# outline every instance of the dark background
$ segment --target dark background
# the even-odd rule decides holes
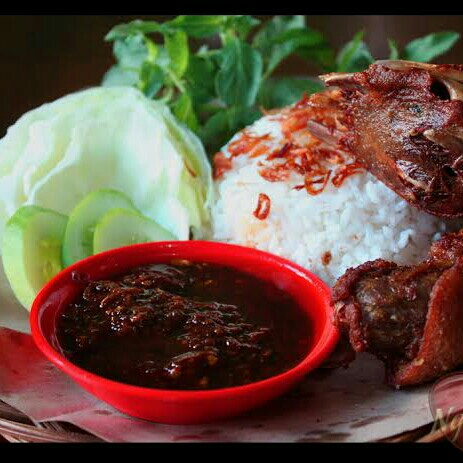
[[[104,73],[113,63],[111,46],[102,39],[112,26],[138,18],[147,19],[165,19],[170,16],[88,15],[62,15],[22,16],[5,15],[0,17],[0,67],[1,82],[0,93],[0,135],[25,111],[79,89],[89,86],[98,85]],[[334,47],[338,48],[362,28],[366,31],[366,40],[376,58],[384,58],[388,54],[387,37],[395,38],[400,47],[412,39],[425,34],[442,30],[455,30],[463,33],[463,15],[459,16],[373,15],[307,16],[308,25],[324,33]],[[294,73],[301,74],[313,72],[304,62],[293,60],[279,68],[279,73]],[[438,62],[463,63],[463,39],[461,39],[450,53]]]

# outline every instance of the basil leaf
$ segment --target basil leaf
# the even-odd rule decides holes
[[[259,110],[235,106],[229,108],[220,110],[210,117],[207,121],[201,128],[199,133],[201,138],[205,144],[208,152],[213,153],[217,151],[230,140],[231,137],[238,131],[251,124],[263,115]]]
[[[235,37],[231,39],[227,45],[223,48],[219,58],[220,63],[218,71],[215,78],[215,86],[217,95],[222,101],[231,106],[235,105],[240,106],[248,107],[254,104],[261,83],[262,75],[262,58],[258,51],[254,49],[248,44]]]
[[[324,86],[321,82],[315,79],[296,77],[285,77],[277,79],[269,79],[264,84],[259,95],[259,103],[266,108],[279,108],[290,105],[300,100],[304,93],[311,94],[323,90]]]
[[[274,40],[274,44],[280,44],[280,48],[276,54],[269,59],[268,69],[273,71],[282,60],[293,53],[297,53],[305,57],[325,66],[333,65],[334,57],[328,44],[322,34],[307,27],[303,28],[297,28],[288,30],[278,35]]]
[[[249,15],[234,15],[228,17],[224,27],[226,30],[230,30],[240,38],[240,39],[245,40],[249,33],[255,26],[259,25],[261,21]]]
[[[139,77],[138,88],[149,98],[153,98],[157,94],[164,84],[165,76],[164,72],[160,66],[149,62],[146,62],[142,65]]]
[[[201,57],[193,55],[190,58],[184,78],[188,85],[190,95],[195,104],[201,104],[215,98],[215,94],[214,79],[216,70],[215,66],[211,60],[205,57]]]
[[[267,22],[259,31],[255,36],[253,40],[253,44],[261,53],[264,58],[265,64],[265,75],[268,76],[274,71],[283,60],[291,54],[298,45],[294,43],[275,43],[275,39],[285,32],[294,29],[301,29],[305,27],[305,16],[301,15],[294,15],[292,16],[276,16]]]
[[[144,35],[144,40],[146,48],[148,55],[147,60],[154,63],[155,62],[158,55],[158,45],[147,37],[145,36]]]
[[[189,36],[197,38],[204,38],[222,32],[227,20],[227,15],[181,15],[165,23],[164,24],[173,29],[181,30],[188,34]]]
[[[309,61],[311,61],[319,67],[324,72],[331,72],[336,70],[335,57],[334,51],[331,47],[327,42],[323,42],[314,47],[301,48],[295,51],[298,55]]]
[[[185,124],[192,130],[195,132],[197,131],[199,127],[198,120],[195,113],[193,106],[192,100],[189,94],[186,92],[181,94],[177,100],[173,105],[173,112],[177,119]]]
[[[389,57],[390,60],[398,60],[400,55],[399,56],[399,52],[396,41],[392,39],[388,39],[388,44],[390,52]]]
[[[129,36],[114,40],[113,51],[119,65],[123,67],[134,68],[139,68],[147,57],[148,53],[144,38],[140,33],[135,35]]]
[[[414,40],[410,42],[405,46],[403,59],[421,62],[428,62],[450,50],[460,37],[459,33],[451,31],[445,31],[431,34]]]
[[[106,87],[113,86],[136,86],[139,80],[139,74],[138,70],[135,70],[124,68],[118,65],[114,65],[104,74],[101,85]]]
[[[274,43],[293,43],[300,47],[311,47],[319,44],[324,42],[324,38],[322,34],[317,31],[311,29],[307,27],[293,29],[283,32],[274,38]]]
[[[213,153],[217,151],[228,141],[230,134],[230,129],[226,109],[222,109],[210,117],[200,129],[199,133],[208,153]]]
[[[368,65],[373,63],[374,59],[371,54],[366,45],[363,41],[364,31],[360,31],[355,34],[354,38],[350,41],[341,49],[336,58],[337,70],[339,72],[354,72],[363,71]]]
[[[274,43],[274,39],[285,31],[293,29],[300,29],[305,27],[305,15],[295,15],[289,16],[274,16],[271,20],[267,21],[264,25],[256,34],[253,39],[253,46],[257,48],[264,55],[270,55],[275,45]]]
[[[102,86],[118,86],[123,85],[132,86],[136,86],[139,80],[139,75],[142,64],[147,59],[148,51],[143,36],[139,34],[117,39],[115,39],[113,47],[113,52],[118,64],[111,67],[105,74],[102,81]]]
[[[111,41],[125,38],[132,35],[139,34],[147,34],[157,32],[162,32],[165,30],[165,26],[159,23],[154,21],[149,21],[135,20],[128,23],[121,24],[114,27],[109,31],[105,37],[105,41]]]
[[[187,34],[180,30],[170,33],[166,33],[164,37],[165,39],[165,48],[170,59],[170,68],[178,78],[181,78],[187,69],[189,56],[189,51]]]

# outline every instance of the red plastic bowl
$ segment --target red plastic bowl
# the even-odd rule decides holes
[[[244,247],[206,241],[174,241],[140,244],[116,249],[92,256],[65,269],[52,279],[39,293],[32,306],[30,317],[32,335],[38,347],[46,357],[88,391],[126,414],[153,421],[172,424],[185,424],[200,423],[239,414],[264,403],[284,393],[327,358],[338,340],[338,334],[332,323],[332,310],[329,303],[330,289],[317,277],[295,264],[271,254]],[[227,265],[271,282],[290,293],[308,315],[314,340],[311,348],[304,360],[288,371],[270,378],[243,386],[201,391],[187,391],[152,389],[125,384],[103,378],[74,365],[63,356],[56,337],[56,317],[76,295],[76,286],[72,279],[72,272],[86,273],[93,279],[107,278],[136,266],[152,263],[167,263],[172,259],[179,259]]]

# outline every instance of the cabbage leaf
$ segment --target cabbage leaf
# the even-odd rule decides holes
[[[179,123],[164,104],[148,99],[139,90],[129,87],[95,87],[71,94],[27,112],[11,127],[0,141],[0,241],[6,220],[22,205],[33,204],[68,214],[87,193],[100,188],[110,188],[118,190],[129,196],[140,211],[157,222],[180,239],[188,239],[191,231],[194,237],[205,237],[208,233],[212,183],[211,168],[200,140],[190,131]]]

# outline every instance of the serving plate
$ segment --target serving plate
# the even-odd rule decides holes
[[[3,440],[14,443],[22,442],[41,443],[51,442],[76,443],[104,442],[102,439],[75,426],[65,422],[52,421],[35,423],[26,415],[18,410],[2,401],[0,401],[0,442]],[[433,430],[433,425],[430,423],[413,430],[408,431],[386,438],[375,441],[378,442],[397,443],[404,442],[417,442],[426,443],[437,442],[445,440],[450,431]]]

